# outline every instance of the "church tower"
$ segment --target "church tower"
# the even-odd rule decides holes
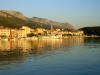
[[[51,24],[51,31],[53,31],[53,26]]]

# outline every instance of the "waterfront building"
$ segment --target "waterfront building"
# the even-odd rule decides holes
[[[22,29],[18,29],[17,31],[16,29],[17,37],[18,38],[22,38],[27,37],[26,30]]]
[[[66,30],[54,29],[52,25],[51,24],[51,28],[49,30],[41,28],[33,29],[27,26],[22,26],[22,28],[18,29],[14,29],[4,28],[2,25],[0,28],[0,37],[5,37],[9,39],[10,38],[25,38],[29,36],[27,35],[35,34],[36,36],[39,35],[39,37],[43,37],[48,38],[52,37],[57,38],[55,37],[59,38],[58,37],[62,38],[62,34],[64,38],[64,36],[83,36],[84,35],[84,31],[80,30]]]
[[[16,30],[14,29],[10,29],[10,38],[16,38],[17,36]]]
[[[74,36],[80,36],[84,35],[84,32],[81,30],[74,30],[70,33]]]
[[[63,35],[72,36],[83,36],[84,35],[84,31],[80,30],[73,30],[71,31],[63,31],[62,33]]]
[[[36,30],[37,34],[44,34],[43,29],[41,28],[37,28]]]
[[[26,31],[25,32],[26,34],[30,34],[31,32],[31,28],[30,28],[27,26],[22,26],[21,30],[22,29]]]
[[[0,29],[0,37],[10,37],[10,29],[6,29],[2,28],[4,29]]]

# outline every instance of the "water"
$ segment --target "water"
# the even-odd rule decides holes
[[[15,40],[17,41],[11,40],[7,41],[3,40],[0,40],[0,75],[100,75],[100,38],[84,38],[80,37],[79,39],[78,37],[76,38],[58,39],[33,40]]]

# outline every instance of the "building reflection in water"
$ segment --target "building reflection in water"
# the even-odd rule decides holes
[[[53,54],[56,50],[57,53],[56,54],[61,52],[58,51],[65,51],[70,50],[68,49],[74,46],[74,45],[79,44],[83,45],[84,43],[84,38],[80,37],[82,38],[75,38],[59,39],[48,39],[32,40],[27,40],[23,39],[19,40],[11,40],[7,41],[3,40],[0,40],[0,65],[8,65],[12,64],[11,65],[17,62],[23,62],[26,57],[27,59],[28,55],[38,56],[37,57],[42,55],[46,56],[53,55]],[[63,48],[65,49],[62,49]]]

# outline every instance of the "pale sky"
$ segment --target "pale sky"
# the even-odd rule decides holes
[[[73,27],[77,29],[80,28],[90,26],[100,26],[100,0],[0,0],[0,10],[11,10],[18,11],[22,13],[27,17],[34,17],[45,18],[52,21],[64,23],[66,22],[70,23]]]

